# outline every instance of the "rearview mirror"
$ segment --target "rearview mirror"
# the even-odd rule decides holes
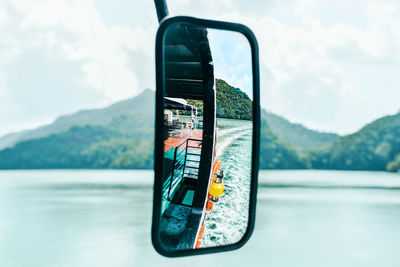
[[[259,130],[259,86],[258,53],[256,40],[252,32],[244,25],[185,17],[173,17],[162,22],[157,33],[156,44],[156,86],[155,175],[152,236],[154,246],[159,253],[168,256],[180,256],[230,250],[241,247],[249,238],[254,227],[258,166]]]

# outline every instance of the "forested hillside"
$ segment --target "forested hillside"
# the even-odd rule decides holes
[[[134,98],[119,102],[103,109],[82,111],[71,115],[60,117],[52,124],[33,130],[27,131],[23,134],[24,138],[13,147],[0,151],[0,169],[27,169],[60,168],[141,168],[150,169],[153,165],[154,101],[154,91],[146,90],[140,95]]]
[[[9,135],[0,139],[0,143],[9,147],[0,151],[0,169],[75,168],[142,168],[149,169],[153,168],[154,101],[154,91],[146,90],[140,95],[134,98],[119,102],[103,109],[81,111],[74,114],[60,117],[52,124],[35,129]],[[262,110],[261,122],[260,169],[302,169],[307,168],[349,170],[377,170],[398,171],[400,167],[400,114],[384,117],[371,123],[356,133],[341,137],[335,134],[317,132],[298,124],[294,124],[284,118]],[[217,88],[222,88],[217,95],[219,106],[217,110],[217,117],[230,118],[251,119],[251,100],[241,90],[233,87],[221,80],[217,80]]]
[[[0,151],[0,169],[31,169],[84,168],[118,168],[149,169],[153,167],[153,130],[148,131],[149,127],[145,127],[134,130],[128,131],[128,127],[120,127],[131,122],[128,117],[120,117],[114,122],[110,124],[114,127],[92,126],[75,126],[64,132],[41,138],[23,141],[10,148]],[[299,155],[297,151],[275,136],[264,119],[261,129],[261,140],[260,169],[292,169],[307,168],[307,161]]]
[[[152,168],[153,164],[152,151],[153,140],[144,136],[132,135],[123,134],[119,131],[109,129],[99,126],[76,126],[71,128],[67,131],[59,134],[55,134],[45,137],[21,142],[11,148],[0,151],[0,169],[32,169],[89,168]]]
[[[154,92],[148,89],[141,94],[134,98],[121,101],[102,109],[83,110],[76,113],[59,117],[51,125],[45,125],[39,128],[10,134],[0,138],[0,149],[11,146],[19,142],[32,139],[49,136],[51,134],[61,133],[69,129],[74,126],[80,126],[91,125],[107,127],[113,127],[113,124],[120,122],[118,126],[120,130],[125,127],[128,132],[131,127],[147,131],[152,131],[153,124],[154,102]],[[147,120],[143,119],[147,116]],[[126,123],[125,126],[122,122]]]
[[[252,120],[252,101],[247,94],[242,91],[238,88],[233,87],[221,79],[216,79],[216,109],[217,117],[221,118],[225,118],[245,120]]]
[[[260,146],[260,169],[301,169],[308,168],[308,164],[306,159],[300,156],[296,149],[292,146],[286,143],[274,134],[271,129],[269,125],[264,118],[261,123]]]
[[[216,79],[216,117],[219,118],[237,119],[244,120],[252,120],[252,101],[247,94],[242,91],[238,88],[233,87],[223,80],[221,79]],[[198,100],[194,100],[188,99],[188,103],[199,108],[198,111],[198,115],[202,116],[203,112],[203,108],[202,101]],[[181,113],[185,114],[184,112]]]
[[[137,97],[120,102],[103,109],[83,111],[57,119],[53,124],[22,133],[28,140],[22,140],[13,147],[0,151],[0,169],[70,168],[145,168],[149,169],[153,167],[154,92],[146,91]],[[264,119],[262,126],[260,168],[305,168],[306,164],[304,159],[300,157],[295,149],[275,135]],[[246,110],[251,109],[248,97],[238,89],[230,86],[219,79],[218,85],[224,87],[217,96],[220,100],[220,106],[225,111],[225,115],[229,114],[227,105],[235,104],[227,100],[235,95],[244,99],[238,101],[247,106]],[[231,114],[241,114],[236,111]],[[245,118],[251,118],[250,114]]]
[[[286,119],[282,117],[264,110],[262,113],[262,117],[264,117],[274,133],[289,144],[298,149],[301,153],[306,155],[310,151],[320,149],[324,147],[327,147],[332,144],[335,140],[339,138],[339,135],[331,133],[325,133],[312,130],[309,129],[300,124],[292,123]]]
[[[400,113],[390,116],[386,116],[367,125],[358,132],[341,138],[336,140],[331,147],[318,151],[316,151],[310,154],[310,161],[313,168],[320,169],[362,170],[387,170],[394,171],[399,169],[400,153]]]

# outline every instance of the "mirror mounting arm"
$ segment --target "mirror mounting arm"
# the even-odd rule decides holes
[[[167,5],[166,0],[154,0],[155,5],[158,19],[159,23],[160,22],[167,16],[168,16],[168,9]]]

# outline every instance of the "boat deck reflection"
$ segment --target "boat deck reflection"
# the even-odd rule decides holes
[[[181,132],[179,135],[175,135],[167,138],[164,142],[164,152],[167,152],[169,149],[177,147],[180,144],[186,140],[190,138],[192,139],[196,139],[201,140],[202,138],[203,130],[199,130],[201,129],[197,130],[189,130],[185,132]]]

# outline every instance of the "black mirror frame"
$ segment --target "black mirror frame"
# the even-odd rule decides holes
[[[151,232],[153,245],[157,252],[164,256],[171,257],[178,257],[214,253],[228,251],[237,249],[241,247],[249,240],[254,228],[256,207],[258,179],[259,161],[260,127],[260,93],[259,70],[259,63],[258,44],[254,34],[249,28],[241,24],[220,21],[216,21],[185,16],[177,16],[164,19],[157,30],[155,52],[156,76],[155,123],[154,172],[155,174],[153,200],[152,230]],[[252,167],[250,189],[248,225],[246,231],[241,240],[233,244],[216,247],[210,247],[197,249],[170,251],[163,248],[159,241],[158,231],[159,227],[160,215],[162,186],[160,177],[162,176],[164,156],[164,136],[164,132],[160,130],[164,128],[163,121],[163,113],[165,89],[164,78],[165,75],[163,65],[164,54],[163,45],[164,38],[167,28],[175,23],[186,23],[195,24],[209,28],[220,30],[227,30],[242,33],[250,43],[252,55],[253,85],[253,130],[252,153]]]

